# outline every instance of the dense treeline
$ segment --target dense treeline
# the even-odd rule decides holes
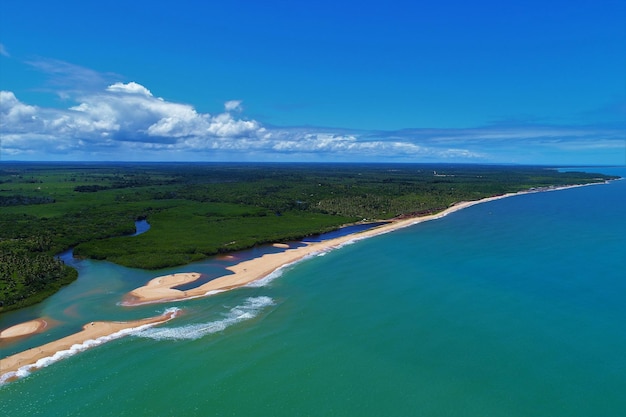
[[[42,300],[55,292],[60,288],[76,279],[78,275],[77,271],[67,266],[61,261],[45,253],[45,250],[49,249],[49,241],[47,237],[35,236],[30,238],[0,241],[0,306],[3,312],[32,304]]]
[[[46,196],[30,196],[15,195],[11,196],[0,196],[0,207],[14,206],[21,205],[40,204],[44,204],[53,203],[54,199],[50,197]]]
[[[349,222],[384,219],[410,214],[417,215],[439,211],[458,201],[469,200],[531,188],[602,181],[609,178],[603,175],[571,172],[564,173],[540,167],[513,167],[464,165],[280,164],[57,164],[3,163],[0,167],[0,244],[2,260],[2,275],[0,279],[0,310],[33,302],[71,279],[72,275],[53,255],[74,246],[76,255],[108,260],[132,267],[159,268],[183,264],[218,253],[248,248],[258,244],[295,239],[336,228]],[[148,219],[152,227],[148,233],[131,238],[135,219]]]

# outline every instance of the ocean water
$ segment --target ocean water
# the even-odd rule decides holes
[[[91,320],[124,320],[154,315],[168,308],[180,308],[180,315],[169,323],[110,340],[0,387],[0,416],[398,416],[626,416],[626,181],[517,196],[471,207],[443,218],[361,241],[282,269],[260,284],[193,300],[133,308],[119,306],[120,295],[162,273],[197,271],[216,276],[229,264],[271,249],[260,249],[156,273],[120,267],[106,262],[78,261],[79,280],[38,306],[3,317],[0,327],[42,315],[58,321],[56,327],[29,339],[1,347],[3,356],[72,332]],[[626,169],[605,169],[601,171],[626,176]]]

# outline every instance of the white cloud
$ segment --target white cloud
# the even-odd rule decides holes
[[[168,101],[153,95],[149,89],[135,82],[124,83],[116,82],[93,92],[82,91],[72,93],[73,105],[63,109],[37,107],[23,103],[10,91],[0,91],[0,129],[2,154],[17,158],[38,157],[49,160],[51,154],[67,159],[80,159],[87,155],[92,159],[112,158],[127,159],[147,158],[161,160],[193,158],[197,160],[217,159],[240,160],[244,159],[364,161],[395,161],[416,162],[443,161],[472,162],[476,161],[509,162],[503,155],[507,153],[524,158],[519,149],[534,147],[539,152],[553,153],[561,150],[571,152],[594,149],[611,151],[624,148],[623,130],[586,127],[522,126],[499,126],[469,129],[412,129],[390,132],[376,132],[308,127],[294,128],[267,127],[255,120],[247,119],[241,115],[241,101],[235,99],[224,104],[225,112],[216,114],[199,113],[192,105]]]
[[[12,92],[6,91],[0,91],[0,133],[6,131],[23,132],[27,132],[33,129],[39,129],[36,125],[40,123],[38,116],[38,109],[34,106],[24,104],[19,101]]]
[[[33,106],[26,105],[18,101],[14,94],[9,91],[0,91],[0,111],[3,117],[2,123],[18,123],[24,119],[24,117],[30,118],[33,117],[36,112],[36,108]]]
[[[0,43],[0,55],[7,57],[10,57],[10,55],[7,50],[5,46],[4,45]]]
[[[76,104],[66,109],[44,109],[22,103],[9,91],[2,91],[1,98],[2,123],[1,128],[3,136],[12,135],[12,141],[3,141],[2,148],[25,149],[35,140],[40,144],[45,139],[47,146],[56,150],[67,149],[70,142],[75,147],[96,150],[101,146],[116,146],[121,149],[133,142],[143,143],[146,149],[160,149],[164,143],[182,151],[191,147],[184,139],[194,138],[192,149],[205,150],[218,148],[231,149],[245,149],[246,140],[257,139],[257,134],[264,135],[268,132],[257,122],[234,117],[231,113],[223,113],[213,116],[207,113],[200,114],[190,105],[172,102],[154,96],[146,87],[134,82],[126,83],[115,83],[96,93],[81,93],[75,98]],[[237,109],[241,103],[227,102],[226,108]]]
[[[241,106],[242,102],[241,100],[231,100],[224,103],[225,111],[229,112],[234,111],[241,111],[243,110]]]
[[[133,94],[137,94],[142,95],[148,97],[152,97],[152,93],[148,89],[143,86],[139,84],[134,82],[130,82],[126,84],[119,82],[109,86],[106,90],[110,92],[115,92]]]

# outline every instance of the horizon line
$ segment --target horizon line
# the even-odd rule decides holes
[[[526,166],[539,167],[557,167],[561,168],[574,167],[626,167],[626,164],[619,165],[617,164],[547,164],[543,163],[533,164],[529,163],[481,162],[447,162],[443,161],[431,162],[408,162],[404,161],[388,162],[355,161],[332,161],[328,162],[318,161],[213,161],[203,161],[199,160],[191,161],[169,161],[165,160],[161,161],[128,161],[94,160],[84,161],[76,160],[0,160],[0,164],[9,163],[30,164],[43,164],[47,163],[60,164],[115,164],[119,165],[126,164],[247,164],[270,165],[353,165],[357,164],[364,165],[441,165],[506,166],[517,166],[522,167]]]

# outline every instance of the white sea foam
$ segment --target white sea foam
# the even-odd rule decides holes
[[[284,271],[291,266],[315,257],[322,257],[332,251],[354,243],[368,237],[355,237],[355,238],[334,246],[323,248],[318,251],[309,254],[295,261],[283,265],[279,267],[271,273],[261,279],[255,280],[245,285],[247,287],[257,288],[266,286],[276,279],[282,276]]]
[[[294,263],[290,264],[287,264],[280,267],[275,270],[266,276],[260,279],[251,282],[246,284],[245,287],[257,288],[266,286],[274,280],[282,276],[285,268]]]
[[[155,340],[195,340],[210,334],[216,333],[222,331],[231,326],[240,322],[254,318],[266,307],[274,304],[274,299],[265,296],[247,298],[243,304],[231,308],[228,312],[223,314],[224,318],[222,319],[205,323],[192,324],[184,326],[171,328],[152,328],[143,330],[134,334],[136,336],[154,339]]]
[[[123,337],[140,332],[144,331],[160,323],[151,323],[132,328],[123,329],[112,334],[103,336],[95,339],[90,339],[78,344],[74,344],[68,349],[55,352],[52,356],[42,358],[31,364],[27,364],[21,367],[16,371],[7,373],[0,375],[0,387],[13,378],[22,378],[28,376],[33,370],[46,367],[61,360],[75,355],[86,350]],[[172,318],[177,316],[181,309],[174,307],[165,310],[163,314],[172,314]]]
[[[264,287],[276,279],[282,276],[284,271],[288,268],[294,265],[312,258],[326,255],[327,253],[331,251],[339,248],[344,245],[340,245],[321,249],[319,251],[313,252],[299,259],[292,262],[287,263],[279,267],[271,273],[264,277],[260,279],[251,282],[245,285],[245,287],[251,287],[253,288]]]

